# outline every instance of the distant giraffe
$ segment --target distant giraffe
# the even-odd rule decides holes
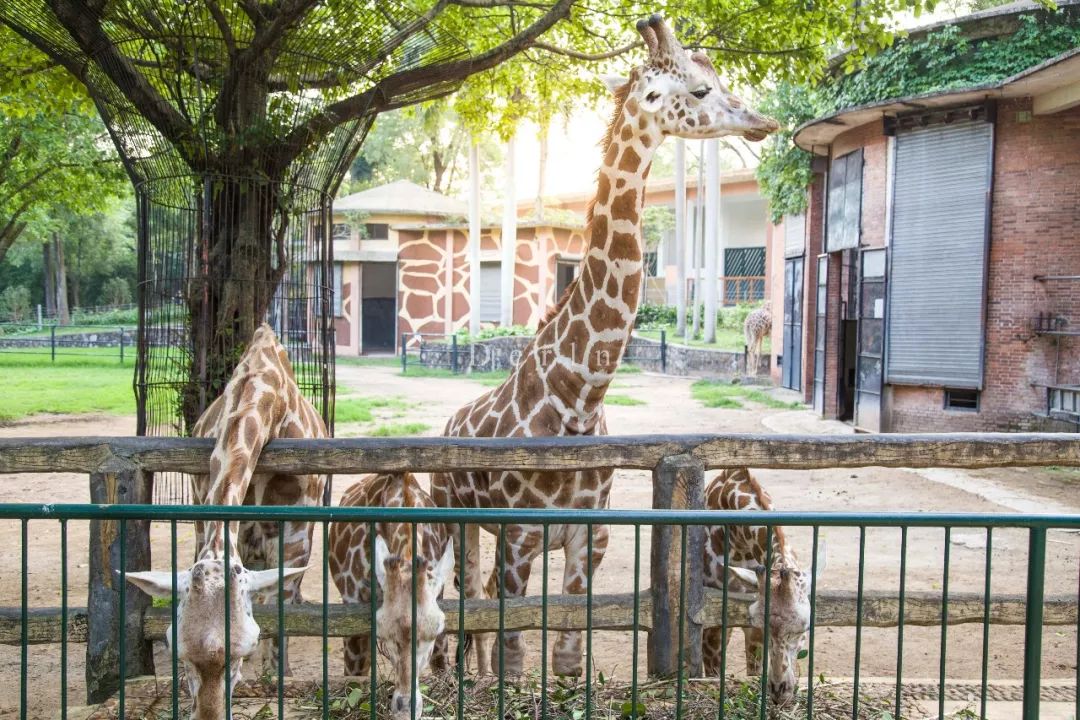
[[[746,374],[753,376],[758,374],[761,349],[765,338],[769,336],[772,330],[772,316],[769,306],[765,305],[748,314],[744,323],[744,335],[747,351]]]
[[[448,423],[444,435],[455,437],[540,437],[606,435],[603,399],[617,369],[634,323],[643,281],[641,214],[647,177],[654,152],[667,135],[702,139],[736,134],[758,141],[779,128],[776,122],[755,112],[725,88],[705,53],[685,51],[658,15],[637,24],[650,54],[645,65],[634,69],[628,80],[617,79],[609,83],[615,94],[615,109],[603,146],[597,193],[588,212],[589,245],[578,276],[545,319],[506,382],[460,409]],[[432,475],[432,498],[441,506],[476,508],[600,508],[607,507],[613,469],[603,468],[577,472],[460,472]],[[465,562],[466,596],[479,597],[502,584],[506,596],[522,596],[526,592],[533,559],[544,551],[542,526],[508,524],[491,584],[482,581],[478,561],[479,529],[475,524],[466,528],[465,548],[455,547],[458,562]],[[607,549],[608,533],[606,526],[593,527],[591,565],[588,552],[590,531],[584,525],[551,525],[548,549],[565,551],[564,593],[584,594]],[[563,631],[553,644],[552,668],[557,675],[582,675],[582,633]],[[506,673],[521,673],[525,652],[522,632],[505,632],[490,659],[493,670],[502,651]],[[480,670],[485,671],[484,642],[475,642]],[[499,534],[499,526],[485,525],[487,532]]]
[[[261,632],[251,613],[252,602],[270,603],[277,598],[279,546],[284,560],[284,603],[301,603],[300,580],[307,566],[312,544],[312,525],[308,522],[285,521],[280,535],[278,521],[229,523],[230,535],[227,543],[224,521],[196,522],[197,558],[190,570],[177,572],[177,654],[184,667],[193,706],[192,717],[198,720],[219,720],[225,716],[225,696],[240,678],[244,660],[255,653]],[[264,323],[257,329],[220,397],[211,403],[195,425],[192,435],[216,439],[207,474],[192,477],[195,503],[219,506],[258,505],[315,506],[322,502],[325,477],[312,474],[255,474],[262,447],[274,438],[324,438],[329,435],[322,418],[298,388],[285,348],[279,343],[272,329]],[[154,597],[172,597],[172,572],[150,571],[126,574],[127,580]],[[264,644],[264,661],[273,667],[280,661],[288,675],[286,653],[271,639]],[[225,668],[225,582],[230,585],[230,668]],[[225,569],[225,548],[236,549],[229,556],[230,569]],[[165,635],[171,643],[172,627]]]
[[[724,565],[725,533],[723,526],[711,526],[705,552],[705,586],[722,589],[726,581],[730,590],[737,592],[757,592],[757,597],[749,610],[753,627],[743,628],[747,672],[750,677],[761,676],[766,577],[768,573],[771,586],[769,602],[769,666],[768,689],[771,701],[778,707],[789,704],[794,697],[798,653],[803,647],[810,624],[810,574],[801,570],[782,527],[774,527],[772,534],[772,568],[767,572],[767,528],[760,525],[731,525],[728,530],[728,567]],[[771,498],[745,467],[726,469],[714,478],[706,490],[706,507],[716,510],[765,511],[773,509]],[[721,650],[728,640],[720,627],[706,627],[703,632],[703,656],[706,675],[716,676],[721,672]],[[822,545],[813,570],[819,577],[824,567],[824,547]]]

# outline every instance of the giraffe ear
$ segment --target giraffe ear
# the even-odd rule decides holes
[[[728,582],[736,579],[745,583],[755,589],[758,585],[758,575],[752,570],[738,566],[728,565],[725,568]]]
[[[390,556],[388,547],[383,537],[380,535],[376,537],[375,548],[374,569],[377,581],[380,587],[385,591],[386,575],[386,562]]]
[[[434,585],[437,591],[441,590],[450,579],[453,573],[454,567],[454,552],[452,543],[448,543],[442,556],[433,569],[432,573],[434,581]]]
[[[820,580],[828,564],[827,549],[827,545],[823,538],[819,544],[817,554],[814,560],[813,575],[815,580]]]
[[[249,583],[249,591],[254,592],[265,590],[275,586],[278,583],[279,571],[277,567],[256,571],[248,571]],[[285,568],[282,572],[283,579],[287,580],[292,577],[303,574],[307,570],[307,566],[296,568]]]
[[[125,574],[126,580],[150,596],[156,598],[172,598],[172,573],[161,571],[146,571],[144,572],[129,572]],[[178,594],[186,590],[190,581],[190,571],[177,572],[176,579],[176,588]]]
[[[611,93],[615,93],[629,82],[628,78],[621,76],[607,74],[601,75],[601,79],[604,84]]]

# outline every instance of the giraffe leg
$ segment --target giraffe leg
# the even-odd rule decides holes
[[[370,635],[355,635],[343,639],[344,653],[344,675],[349,676],[356,676],[363,677],[370,674]]]
[[[762,670],[763,636],[763,631],[757,628],[747,627],[743,629],[747,671],[748,676],[752,679],[756,677],[760,678]]]
[[[479,562],[480,557],[479,541],[480,525],[465,525],[465,548],[460,548],[460,532],[456,531],[452,533],[457,563],[465,562],[465,589],[459,588],[459,592],[463,592],[468,600],[485,597],[481,570]],[[466,637],[466,650],[471,646],[476,652],[476,673],[483,674],[489,666],[485,635],[480,634],[473,634]],[[459,576],[459,570],[455,570],[455,581]]]
[[[721,665],[722,650],[726,640],[722,627],[708,627],[703,629],[702,640],[702,649],[704,672],[707,677],[718,677],[723,669]]]
[[[493,597],[499,597],[498,581],[501,575],[506,598],[523,596],[526,592],[531,570],[532,560],[537,556],[541,535],[541,530],[519,526],[507,526],[505,547],[497,548],[496,565],[491,574],[487,587],[494,590]],[[492,673],[498,674],[501,655],[504,674],[519,675],[523,672],[524,659],[526,648],[523,634],[519,631],[505,632],[493,642],[491,659]]]
[[[588,526],[567,527],[568,539],[564,546],[565,562],[563,584],[563,593],[568,594],[585,594],[591,578],[588,573]],[[582,653],[582,639],[580,631],[566,631],[558,634],[553,647],[552,668],[556,675],[565,676],[579,676],[583,674]],[[592,571],[594,575],[602,560],[608,543],[608,527],[596,525],[593,529],[592,556]]]

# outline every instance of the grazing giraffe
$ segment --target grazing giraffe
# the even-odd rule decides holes
[[[783,527],[774,527],[772,535],[772,567],[770,572],[768,689],[771,701],[778,707],[789,704],[794,698],[798,654],[805,642],[810,625],[810,574],[800,570],[796,557],[787,544]],[[757,597],[749,610],[753,627],[743,629],[747,674],[752,678],[761,676],[765,596],[765,566],[767,562],[767,530],[764,526],[734,525],[727,530],[730,543],[726,572],[724,561],[725,534],[722,526],[711,526],[705,552],[705,585],[720,590],[727,580],[729,590],[737,592],[757,592]],[[715,477],[706,490],[706,504],[709,509],[748,511],[773,510],[771,498],[746,468],[728,468]],[[721,652],[728,639],[720,627],[708,627],[703,630],[703,653],[705,673],[716,676],[722,671]],[[824,567],[823,545],[813,571],[819,576]]]
[[[391,700],[391,717],[420,719],[424,702],[419,687],[419,676],[431,661],[432,669],[446,668],[446,640],[443,634],[445,617],[437,601],[454,568],[454,558],[449,529],[443,524],[429,523],[416,525],[416,676],[412,671],[413,645],[413,602],[414,552],[412,523],[380,522],[375,525],[375,558],[372,564],[369,523],[334,522],[329,531],[329,568],[344,603],[369,604],[371,596],[371,567],[375,568],[377,609],[376,632],[394,668],[396,683]],[[430,497],[419,485],[411,472],[400,475],[369,475],[356,482],[344,495],[340,505],[362,507],[435,507]],[[367,675],[370,667],[370,634],[344,638],[345,676]],[[410,710],[415,697],[415,714]]]
[[[224,661],[225,530],[223,521],[196,523],[198,553],[192,569],[177,574],[177,654],[183,663],[196,720],[220,720],[225,716],[224,699],[240,678],[244,659],[255,653],[261,630],[251,615],[251,602],[266,603],[276,601],[278,545],[283,542],[285,603],[301,603],[300,583],[311,552],[312,526],[306,522],[284,522],[284,537],[279,539],[278,522],[230,522],[230,653],[229,684],[226,691]],[[325,478],[317,475],[254,474],[261,449],[273,438],[324,438],[329,435],[321,416],[299,391],[287,354],[268,325],[260,325],[221,395],[207,408],[194,427],[194,436],[216,438],[208,475],[196,475],[192,478],[195,503],[223,506],[250,505],[315,506],[322,502]],[[127,573],[127,580],[154,597],[172,597],[172,572]],[[288,664],[283,647],[279,655],[276,641],[268,641],[268,665]],[[165,636],[171,641],[172,629]]]
[[[779,128],[776,122],[753,111],[724,87],[706,54],[686,52],[658,15],[637,24],[649,52],[648,62],[632,71],[629,80],[611,80],[616,105],[604,143],[597,192],[587,214],[589,245],[578,276],[537,329],[537,334],[506,381],[462,408],[449,420],[444,435],[458,437],[544,437],[606,434],[603,397],[614,376],[634,324],[642,281],[641,211],[651,157],[667,135],[702,139],[738,133],[756,141]],[[602,508],[607,505],[613,470],[605,468],[578,472],[461,472],[433,475],[432,497],[440,506],[474,508]],[[482,582],[478,562],[479,526],[468,526],[464,548],[455,547],[458,562],[465,561],[466,595],[474,598],[498,588],[500,565],[506,563],[501,578],[506,597],[525,595],[533,559],[543,552],[541,525],[509,524],[490,583]],[[584,525],[551,525],[548,550],[563,549],[566,560],[562,586],[565,593],[584,594],[588,581],[588,531]],[[553,672],[577,677],[582,673],[581,633],[560,632],[553,646]],[[494,642],[495,653],[502,652],[506,672],[521,673],[525,649],[521,632],[508,632]],[[591,570],[600,566],[608,541],[607,527],[593,528]],[[479,670],[486,668],[484,642],[476,642]],[[484,529],[496,535],[500,528],[485,524]],[[491,655],[492,670],[497,666],[497,655]]]
[[[764,340],[772,331],[772,316],[769,306],[765,305],[749,313],[744,322],[744,336],[747,349],[747,362],[746,371],[747,375],[758,375],[761,348]]]

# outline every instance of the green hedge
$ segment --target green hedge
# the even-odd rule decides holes
[[[677,309],[674,305],[654,304],[646,303],[639,308],[635,327],[641,330],[657,330],[662,328],[673,327],[677,325]],[[718,327],[742,331],[747,315],[762,304],[758,303],[744,303],[730,307],[720,307],[717,312],[717,323]],[[698,307],[699,319],[703,322],[705,317],[703,305]],[[688,325],[692,323],[692,311],[688,306],[686,316]]]

